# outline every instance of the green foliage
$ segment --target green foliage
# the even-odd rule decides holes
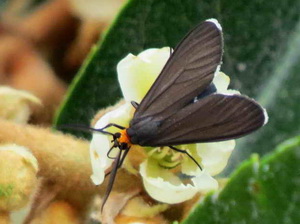
[[[263,154],[288,137],[293,136],[300,131],[300,119],[298,115],[300,111],[298,84],[300,80],[298,73],[300,66],[300,12],[300,0],[275,1],[259,0],[246,1],[224,0],[226,1],[208,0],[199,1],[195,0],[131,0],[123,9],[104,37],[92,51],[71,87],[69,93],[56,118],[56,125],[77,123],[88,125],[91,119],[99,109],[112,105],[122,97],[116,76],[116,65],[122,58],[130,52],[136,54],[145,49],[152,47],[175,46],[182,37],[194,26],[205,19],[213,17],[217,18],[223,26],[225,45],[224,63],[221,69],[231,77],[232,87],[260,101],[268,110],[270,117],[268,125],[257,132],[240,140],[232,164],[236,164],[253,152]],[[84,133],[71,131],[77,136],[90,137]]]
[[[275,152],[270,155],[266,156],[260,161],[256,155],[242,164],[234,173],[225,188],[219,193],[215,193],[208,196],[193,212],[182,224],[213,223],[224,224],[245,223],[249,224],[254,223],[270,223],[274,224],[291,223],[299,223],[300,219],[300,190],[299,186],[300,180],[299,176],[300,166],[300,136],[286,142],[280,145]]]

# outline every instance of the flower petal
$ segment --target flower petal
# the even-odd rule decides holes
[[[104,179],[105,175],[105,170],[111,166],[113,160],[108,158],[107,154],[112,144],[110,136],[105,135],[98,133],[94,133],[92,139],[90,146],[90,153],[93,173],[91,177],[94,184],[98,185],[102,183]],[[118,108],[106,114],[97,121],[94,128],[101,128],[105,127],[108,123],[115,123],[122,126],[127,127],[132,116],[133,111],[133,107],[130,103],[126,103]],[[118,128],[112,127],[105,130],[115,133],[114,132],[118,132]],[[118,149],[116,149],[109,155],[113,157],[116,153]]]
[[[220,72],[214,77],[213,82],[215,85],[218,93],[221,93],[227,91],[227,89],[230,83],[230,80],[229,76],[228,76],[222,72]]]
[[[210,175],[214,176],[221,172],[226,166],[229,158],[235,146],[235,141],[233,140],[228,140],[230,141],[226,141],[211,143],[203,143],[197,144],[197,148],[198,154],[202,159],[202,163],[204,167]]]
[[[15,153],[23,157],[24,161],[26,161],[26,164],[28,164],[32,166],[34,168],[35,172],[38,172],[38,162],[34,155],[25,147],[14,144],[4,144],[0,146],[0,151],[10,151]]]
[[[123,60],[121,60],[117,66],[118,77],[122,92],[124,97],[127,102],[134,101],[139,103],[148,91],[161,71],[163,67],[167,61],[170,55],[170,48],[168,47],[158,49],[149,49],[144,51],[137,56],[130,54],[126,56]]]
[[[228,89],[228,90],[223,92],[224,94],[233,95],[240,95],[241,94],[238,90]]]
[[[201,172],[199,171],[197,176],[190,179],[192,184],[183,184],[182,180],[176,175],[169,170],[158,166],[157,161],[149,159],[140,165],[140,174],[142,175],[143,179],[144,186],[149,195],[156,200],[166,203],[173,204],[182,202],[191,199],[194,195],[200,191],[207,191],[217,189],[218,185],[217,181],[212,178],[205,172]]]
[[[108,158],[105,154],[105,152],[107,153],[108,151],[110,142],[107,136],[104,136],[100,134],[94,134],[90,146],[90,154],[93,173],[91,176],[91,178],[94,184],[97,185],[101,184],[104,180],[105,174],[105,170],[111,165],[113,161],[109,159]],[[101,150],[100,148],[101,145]],[[101,151],[102,148],[102,153]]]
[[[193,182],[194,184],[197,188],[199,192],[207,193],[208,192],[213,190],[217,190],[218,188],[218,182],[205,170],[203,170],[200,175],[193,178]]]

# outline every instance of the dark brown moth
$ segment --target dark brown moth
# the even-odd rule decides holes
[[[219,71],[221,63],[223,51],[223,40],[221,27],[215,19],[211,19],[203,22],[190,31],[177,46],[156,80],[146,95],[140,103],[132,102],[136,110],[130,123],[129,127],[122,127],[117,124],[110,124],[100,129],[87,128],[90,130],[113,136],[113,144],[110,151],[115,147],[119,148],[119,153],[114,159],[112,170],[110,174],[110,182],[108,187],[106,196],[103,201],[103,206],[107,199],[113,185],[117,170],[122,164],[129,150],[132,145],[149,146],[168,146],[177,151],[184,153],[192,159],[201,169],[201,165],[185,150],[178,149],[173,145],[207,142],[213,142],[239,138],[256,130],[264,125],[267,121],[267,115],[264,109],[254,100],[242,95],[217,93],[214,85],[212,81],[214,77]],[[113,125],[121,130],[116,133],[111,133],[104,130]]]

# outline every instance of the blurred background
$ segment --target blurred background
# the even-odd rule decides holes
[[[2,85],[7,85],[15,88],[29,91],[42,100],[44,107],[34,113],[31,119],[32,123],[50,125],[53,119],[54,112],[60,104],[68,86],[74,77],[93,44],[99,39],[99,35],[105,30],[117,13],[123,2],[122,0],[114,1],[109,1],[93,0],[95,1],[71,0],[43,0],[39,1],[33,0],[10,0],[1,2],[0,47],[0,80]]]

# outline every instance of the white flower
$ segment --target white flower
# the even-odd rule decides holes
[[[105,176],[104,171],[111,166],[113,160],[107,158],[107,154],[111,146],[111,138],[105,135],[96,132],[93,136],[90,146],[90,153],[92,165],[93,173],[91,177],[94,183],[97,185],[101,184],[103,181]],[[106,114],[99,119],[94,128],[101,128],[105,126],[110,123],[114,123],[118,124],[122,126],[128,126],[133,113],[133,109],[131,104],[125,104],[117,109]],[[106,130],[114,133],[118,131],[115,127],[111,127]],[[115,156],[118,149],[115,149],[109,156]]]
[[[230,155],[235,146],[235,140],[220,142],[195,144],[176,146],[187,151],[191,155],[201,164],[202,170],[185,154],[173,150],[168,147],[144,148],[148,157],[140,166],[140,173],[142,177],[145,189],[151,197],[159,201],[172,204],[179,203],[192,198],[199,192],[205,193],[218,188],[218,182],[212,177],[222,171],[226,165]],[[143,98],[159,74],[170,55],[170,48],[166,48],[159,49],[149,49],[144,51],[137,56],[130,54],[120,61],[117,67],[119,81],[126,103],[122,106],[104,115],[96,124],[96,128],[101,128],[110,123],[115,123],[127,128],[134,112],[133,108],[130,104],[131,101],[141,102]],[[91,155],[94,175],[92,177],[95,184],[101,184],[104,179],[104,171],[111,165],[112,161],[106,155],[111,145],[111,137],[95,133],[91,143]],[[213,81],[218,92],[226,94],[240,94],[236,91],[227,89],[231,80],[224,73],[220,72],[214,77]],[[119,130],[111,128],[107,131],[116,132]]]
[[[182,202],[186,200],[191,199],[196,193],[201,191],[205,192],[219,188],[216,180],[211,177],[205,170],[201,172],[199,168],[195,173],[194,171],[195,178],[189,178],[187,175],[187,179],[189,179],[190,183],[184,185],[184,177],[180,177],[177,173],[170,172],[170,170],[165,168],[161,167],[156,160],[150,158],[140,165],[140,173],[143,178],[143,182],[146,190],[152,198],[162,202],[171,204],[176,203]]]
[[[131,55],[133,54],[128,54],[125,58],[121,60],[117,66],[118,77],[121,89],[125,100],[129,102],[133,101],[140,102],[150,88],[170,56],[170,48],[166,47],[159,49],[149,49],[142,52],[137,56]]]

